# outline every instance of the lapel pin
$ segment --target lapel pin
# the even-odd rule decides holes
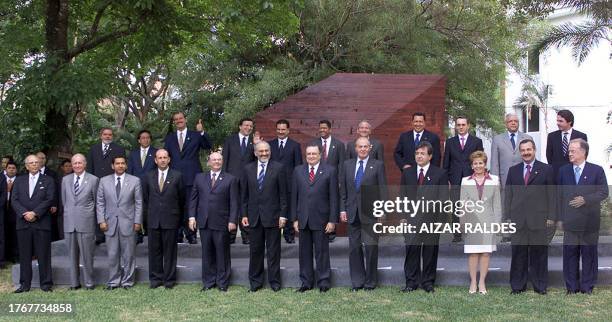
[[[427,177],[427,180],[430,181],[431,181],[430,177]]]

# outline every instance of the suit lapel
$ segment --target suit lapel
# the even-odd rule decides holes
[[[319,163],[319,166],[315,174],[315,176],[313,182],[312,181],[311,185],[314,185],[322,175],[324,173],[325,167],[324,165],[323,167],[323,163]],[[330,148],[331,150],[331,147]]]
[[[528,180],[527,185],[530,185],[535,179],[539,174],[541,171],[541,166],[538,162],[534,162],[533,169],[530,175]]]
[[[42,174],[39,174],[38,177],[37,181],[35,184],[33,191],[32,196],[30,196],[30,199],[33,199],[36,195],[38,190],[39,190],[42,185]],[[28,190],[27,192],[29,196],[29,175],[31,174],[28,174]]]

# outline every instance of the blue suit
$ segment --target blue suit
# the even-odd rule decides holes
[[[130,151],[128,159],[128,166],[127,173],[138,177],[143,180],[147,172],[157,169],[157,167],[154,161],[157,149],[152,146],[149,146],[148,152],[143,166],[141,162],[141,147]]]
[[[560,219],[563,223],[564,232],[563,265],[564,277],[567,290],[571,292],[591,292],[597,280],[598,266],[598,259],[597,248],[600,224],[600,203],[607,198],[609,193],[607,182],[603,168],[592,163],[586,162],[577,183],[576,182],[573,164],[568,164],[561,167],[558,174],[559,204]],[[585,204],[577,208],[570,206],[569,201],[578,196],[583,196]],[[579,271],[579,264],[582,258],[582,275]]]

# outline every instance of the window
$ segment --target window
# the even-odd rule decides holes
[[[524,128],[524,132],[538,132],[539,130],[539,122],[540,116],[539,109],[533,106],[530,110],[530,115],[527,115],[527,109],[523,109],[521,113],[522,117],[522,124]]]

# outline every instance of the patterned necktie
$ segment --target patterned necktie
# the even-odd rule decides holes
[[[567,157],[568,155],[568,140],[567,136],[568,134],[569,133],[565,132],[563,133],[562,148],[563,157]]]
[[[246,137],[244,137],[242,138],[241,147],[241,155],[244,155],[246,152]]]
[[[528,183],[529,177],[530,179],[531,169],[531,165],[526,165],[526,171],[524,177],[524,182],[526,186]]]
[[[261,191],[263,187],[263,182],[265,174],[265,164],[263,163],[261,163],[261,169],[259,174],[257,178],[258,185],[258,189]]]
[[[118,200],[121,192],[121,177],[117,177],[117,181],[115,189],[116,191],[116,196]]]
[[[184,142],[183,132],[179,132],[179,148],[181,152],[183,150]]]
[[[34,176],[30,176],[29,193],[30,198],[31,198],[34,192],[34,190],[36,183],[36,177]]]
[[[420,133],[417,133],[416,136],[414,143],[415,147],[417,147],[419,145],[420,141]]]
[[[511,133],[510,135],[510,139],[513,150],[516,150],[515,134],[516,133]]]
[[[359,162],[359,166],[356,173],[354,181],[355,188],[358,192],[360,190],[360,186],[362,178],[363,178],[364,172],[363,164],[363,160],[360,160]]]
[[[7,188],[7,190],[9,193],[12,192],[13,185],[14,183],[13,184],[13,179],[8,179]]]
[[[145,149],[141,149],[141,165],[143,168],[145,163],[146,157],[146,151]]]
[[[74,184],[74,192],[76,196],[79,192],[80,183],[79,185],[80,176],[78,176],[77,175],[76,180]]]
[[[460,137],[461,143],[460,141],[461,149],[462,150],[464,150],[465,144],[465,139],[464,137]]]
[[[165,182],[164,177],[164,172],[161,172],[159,182],[159,186],[160,192],[163,191],[164,183]]]
[[[211,188],[213,188],[215,186],[216,182],[216,176],[217,174],[213,172],[212,175],[211,184]]]
[[[326,139],[324,139],[323,142],[322,151],[323,149],[323,159],[326,160],[327,160],[328,155],[327,152],[327,148]]]
[[[108,155],[109,145],[110,144],[104,144],[103,153],[103,157],[106,157]]]
[[[313,183],[314,181],[315,175],[314,171],[314,167],[312,166],[311,165],[309,176],[310,183]]]
[[[421,168],[419,173],[418,180],[418,186],[423,185],[424,181],[424,170],[425,169]]]
[[[581,168],[577,166],[578,167],[575,167],[574,173],[575,177],[575,181],[576,185],[578,185],[580,180],[581,170]]]

